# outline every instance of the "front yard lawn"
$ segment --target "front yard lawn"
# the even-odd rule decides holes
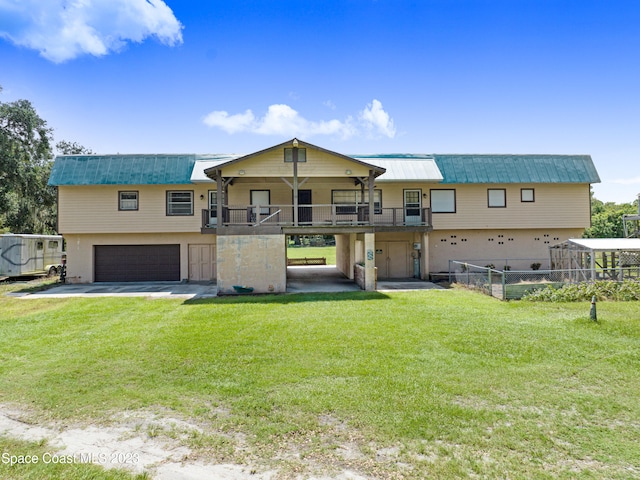
[[[287,258],[318,258],[325,257],[327,265],[336,265],[336,247],[332,246],[312,247],[313,246],[297,247],[291,246],[287,248]]]
[[[164,412],[197,422],[205,429],[188,443],[207,462],[251,464],[258,470],[275,469],[281,477],[319,473],[334,475],[348,470],[370,478],[622,478],[640,477],[640,374],[640,306],[639,302],[598,303],[599,324],[589,320],[589,304],[506,303],[464,290],[327,294],[227,298],[187,301],[159,299],[117,298],[28,300],[0,296],[0,403],[29,409],[34,420],[107,424],[114,412],[147,410]]]

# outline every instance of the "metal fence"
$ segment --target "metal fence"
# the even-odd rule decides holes
[[[558,288],[566,284],[570,284],[600,280],[608,280],[621,281],[627,279],[640,279],[640,267],[618,268],[615,276],[610,269],[580,269],[562,270],[540,269],[542,262],[532,262],[532,270],[514,270],[505,262],[506,269],[501,270],[494,268],[494,264],[490,263],[483,266],[477,265],[478,261],[474,263],[451,260],[449,264],[449,282],[461,284],[478,290],[491,296],[504,300],[519,299],[527,292],[549,286]],[[523,262],[511,260],[511,265]]]
[[[410,227],[415,226],[430,226],[432,220],[430,208],[415,209],[399,208],[376,208],[372,219],[369,213],[369,206],[357,205],[338,205],[334,204],[320,205],[305,205],[298,205],[297,226],[331,226],[354,225],[402,226]],[[293,226],[295,222],[294,205],[253,205],[243,206],[222,206],[222,223],[226,225],[243,226],[275,225],[284,226]],[[214,228],[218,225],[217,216],[217,209],[203,209],[202,214],[202,228]]]

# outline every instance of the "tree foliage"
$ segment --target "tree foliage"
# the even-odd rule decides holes
[[[52,165],[51,130],[27,100],[18,100],[10,103],[0,102],[0,228],[18,233],[49,233],[55,230],[55,215],[56,193],[54,188],[46,186]]]
[[[61,140],[56,144],[56,148],[60,155],[82,155],[84,154],[89,155],[94,153],[92,150],[81,145],[76,142],[72,142],[64,140]]]
[[[27,100],[19,100],[12,102],[0,102],[0,233],[9,231],[16,233],[56,233],[57,193],[55,187],[47,186],[53,163],[53,142],[52,129],[48,127],[47,122],[39,116],[32,104]],[[89,154],[93,152],[79,144],[62,140],[56,146],[59,152],[66,154]]]
[[[583,235],[584,238],[620,238],[624,237],[624,228],[622,219],[624,214],[633,214],[637,212],[637,207],[630,203],[617,204],[612,202],[605,203],[592,197],[591,205],[592,213],[592,226],[586,229]]]

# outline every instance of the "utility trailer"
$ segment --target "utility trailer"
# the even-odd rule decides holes
[[[0,239],[0,277],[13,277],[47,275],[56,275],[62,271],[63,243],[63,237],[59,235],[6,234],[1,234]]]

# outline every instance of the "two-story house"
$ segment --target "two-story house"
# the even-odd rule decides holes
[[[548,246],[580,235],[590,224],[590,183],[600,182],[591,158],[586,155],[448,155],[426,154],[344,155],[296,139],[247,155],[69,155],[56,157],[49,184],[58,186],[58,225],[67,242],[67,278],[69,282],[217,280],[219,293],[234,293],[233,285],[251,286],[255,292],[285,292],[287,279],[287,237],[294,235],[335,235],[337,269],[351,279],[357,264],[363,268],[365,289],[374,290],[376,278],[428,278],[431,273],[446,271],[450,259],[548,257]]]

